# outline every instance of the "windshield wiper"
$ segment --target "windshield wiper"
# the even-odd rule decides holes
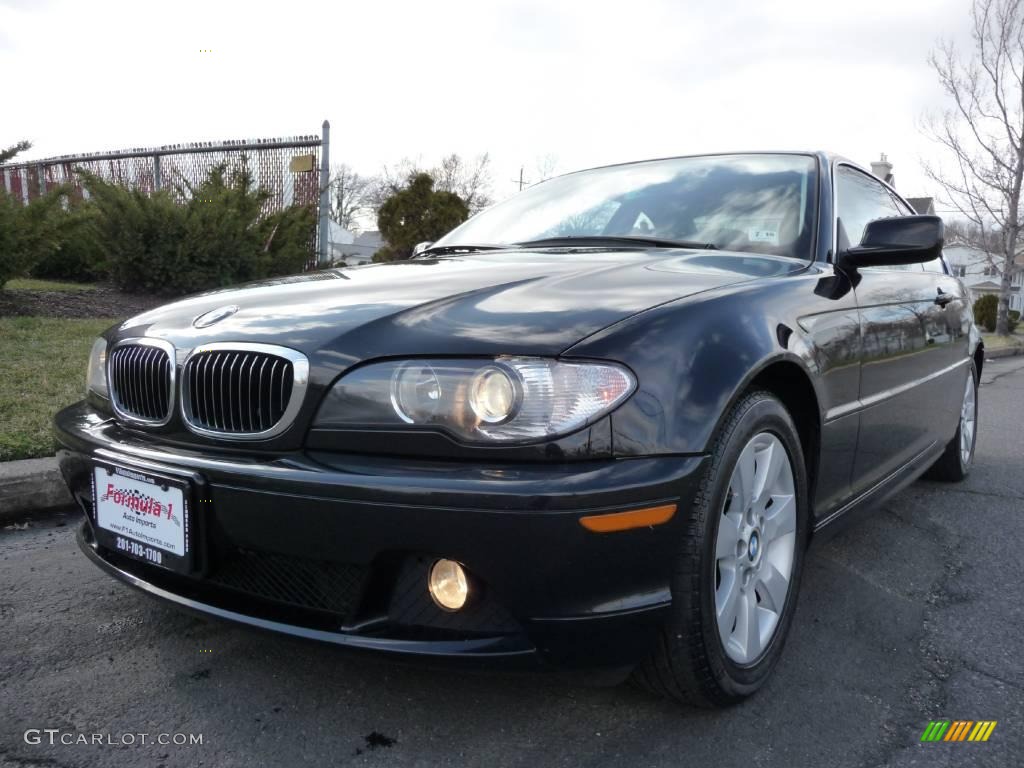
[[[509,249],[516,246],[497,244],[453,244],[429,247],[411,257],[415,259],[426,256],[444,255],[458,253],[470,253],[484,251]]]
[[[718,250],[713,243],[693,241],[687,241],[648,237],[598,235],[596,236],[565,236],[548,238],[517,243],[518,247],[570,247],[578,245],[585,245],[598,246],[603,244],[612,245],[647,246],[671,248],[681,248],[711,250]]]

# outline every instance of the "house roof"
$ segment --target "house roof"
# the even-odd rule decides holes
[[[371,230],[369,231],[362,232],[355,236],[354,243],[360,245],[380,247],[385,243],[379,231]]]
[[[935,215],[934,200],[932,197],[908,197],[907,201],[918,214],[927,215]]]
[[[970,290],[982,292],[999,292],[1001,288],[1000,284],[993,281],[983,281],[969,285]],[[1020,290],[1019,286],[1011,286],[1010,291],[1013,292],[1019,292]]]

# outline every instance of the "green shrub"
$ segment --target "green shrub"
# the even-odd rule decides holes
[[[98,214],[94,224],[113,282],[124,291],[179,295],[299,271],[311,252],[316,215],[308,207],[293,206],[266,217],[261,214],[270,194],[253,186],[251,176],[244,167],[230,171],[224,166],[218,166],[196,187],[185,185],[149,194],[108,183],[88,173],[82,174]]]
[[[11,278],[26,274],[37,262],[48,257],[61,245],[61,235],[59,221],[62,212],[61,203],[66,190],[58,189],[48,194],[33,200],[27,205],[0,189],[0,288]]]
[[[55,249],[35,263],[29,273],[32,277],[54,280],[68,280],[76,282],[91,282],[105,278],[107,268],[104,250],[100,241],[96,225],[99,213],[95,205],[80,199],[71,202],[67,211],[61,210],[56,216],[58,242]]]
[[[435,180],[428,173],[413,173],[408,178],[405,186],[391,194],[379,208],[377,219],[379,229],[388,244],[374,254],[373,262],[383,262],[410,258],[416,244],[425,241],[435,241],[465,221],[469,215],[469,208],[459,196],[450,192],[434,189]]]
[[[990,333],[995,332],[997,325],[999,298],[994,294],[986,294],[974,301],[974,315],[976,323]],[[1007,329],[1009,333],[1014,333],[1019,324],[1021,313],[1016,310],[1008,310],[1007,323]]]
[[[998,305],[998,297],[993,294],[985,294],[980,297],[974,302],[973,309],[976,324],[982,327],[989,332],[994,332],[996,328]]]

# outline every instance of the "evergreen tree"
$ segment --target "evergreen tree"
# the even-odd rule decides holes
[[[389,245],[374,254],[374,261],[387,261],[408,259],[412,254],[414,246],[419,242],[436,240],[466,220],[469,215],[469,208],[460,196],[451,192],[434,190],[434,178],[424,172],[410,175],[405,187],[393,193],[381,206],[378,212],[378,228]]]

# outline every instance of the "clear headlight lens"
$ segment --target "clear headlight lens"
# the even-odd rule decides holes
[[[438,428],[468,442],[500,442],[540,440],[572,432],[601,417],[629,397],[637,385],[630,370],[612,363],[566,362],[540,358],[507,358],[492,360],[440,360],[390,361],[363,366],[342,377],[328,392],[313,425],[318,428],[394,428],[408,425]]]
[[[101,337],[95,340],[90,353],[87,370],[87,392],[92,392],[104,398],[109,399],[109,394],[106,375],[107,341]]]
[[[504,369],[497,366],[488,366],[475,373],[469,385],[469,402],[470,406],[479,419],[486,424],[498,424],[511,417],[517,404],[517,389],[515,379]]]

